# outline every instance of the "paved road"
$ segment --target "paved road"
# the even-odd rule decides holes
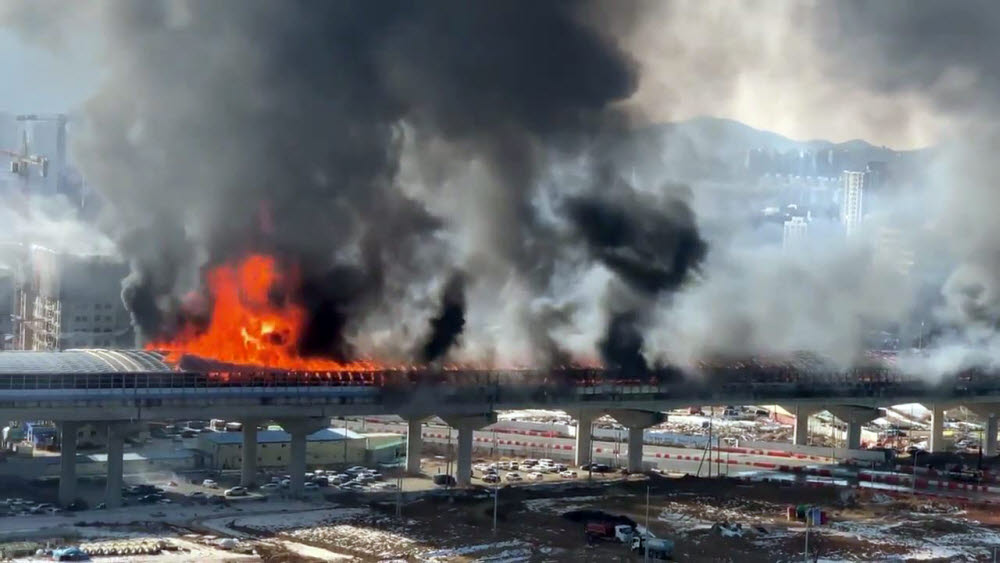
[[[565,462],[572,461],[575,440],[571,438],[531,435],[485,430],[474,432],[474,444],[478,451],[491,451],[500,456],[522,458],[549,458]],[[645,444],[644,449],[644,461],[653,464],[666,471],[696,474],[704,454],[703,450]],[[821,464],[820,460],[721,452],[717,454],[717,463],[713,465],[713,475],[720,471],[725,474],[728,465],[731,472],[753,468],[772,468],[776,465],[801,466]],[[606,462],[623,466],[627,463],[627,444],[595,440],[593,444],[595,461]],[[355,431],[407,433],[406,424],[397,422],[380,422],[347,420],[347,427]],[[422,428],[425,443],[457,446],[457,432],[452,430],[449,440],[449,427],[427,424]],[[702,475],[707,474],[707,467],[702,466]],[[343,421],[335,421],[334,425],[339,426]]]

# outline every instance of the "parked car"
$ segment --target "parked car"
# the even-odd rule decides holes
[[[211,479],[206,479],[202,481],[202,486],[208,488],[215,489],[219,488],[219,486],[217,482]]]
[[[578,474],[574,471],[569,470],[565,470],[559,473],[559,474],[562,478],[571,479],[576,478]]]
[[[307,491],[314,491],[319,489],[319,487],[316,483],[312,482],[307,482],[303,484],[303,489]]]
[[[279,489],[280,485],[277,483],[269,483],[262,485],[260,488],[261,491],[274,491]]]
[[[202,500],[206,498],[207,498],[207,494],[205,492],[201,491],[196,491],[189,494],[188,497],[193,499]]]
[[[290,479],[282,479],[279,484],[281,488],[289,488],[291,483]]]
[[[448,474],[435,474],[432,479],[434,484],[438,486],[454,486],[458,483],[453,476]]]
[[[500,477],[495,473],[486,473],[482,478],[483,483],[500,483]]]
[[[345,474],[346,473],[350,475],[355,475],[359,473],[363,472],[367,470],[368,469],[362,466],[354,466],[345,470]]]
[[[53,550],[52,555],[53,560],[58,561],[86,561],[91,559],[88,554],[77,547],[65,547]]]
[[[230,497],[247,496],[248,492],[246,488],[241,486],[237,486],[231,488],[224,491],[224,496]]]
[[[516,472],[510,472],[505,475],[505,480],[509,482],[515,482],[523,480],[522,476]]]
[[[531,480],[536,481],[540,481],[544,480],[544,476],[541,472],[535,471],[527,474],[528,479]]]
[[[329,479],[324,476],[319,476],[314,478],[312,482],[318,487],[329,487]]]

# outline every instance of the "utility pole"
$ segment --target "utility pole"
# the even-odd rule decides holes
[[[708,478],[711,478],[712,474],[711,470],[712,468],[712,457],[713,453],[712,442],[713,433],[714,417],[714,405],[710,407],[710,415],[708,439],[708,462]]]
[[[647,484],[645,515],[645,538],[640,537],[640,541],[645,543],[641,544],[644,548],[644,563],[648,563],[649,539],[651,536],[649,526],[650,493],[650,485]]]
[[[493,519],[493,530],[494,536],[497,532],[498,508],[499,482],[494,487],[494,496]]]
[[[592,480],[593,473],[594,455],[593,432],[593,428],[594,422],[592,421],[587,431],[590,433],[590,438],[589,443],[590,453],[588,465],[588,481]]]
[[[397,518],[401,518],[402,508],[403,479],[402,477],[397,477],[397,492],[396,515]]]
[[[807,563],[808,563],[809,559],[809,535],[811,523],[809,512],[807,509],[806,514],[806,532],[805,537],[804,560]]]

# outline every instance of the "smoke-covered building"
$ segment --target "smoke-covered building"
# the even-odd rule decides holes
[[[799,216],[794,216],[784,222],[783,229],[782,246],[785,251],[792,251],[800,249],[804,246],[808,236],[808,229],[809,225],[805,217]]]
[[[875,249],[877,259],[890,268],[903,276],[909,275],[916,263],[916,253],[908,242],[904,232],[899,229],[887,227],[881,227],[877,234]]]
[[[14,291],[13,272],[7,267],[0,262],[0,350],[4,350],[10,348],[13,343],[13,324],[12,319]]]
[[[42,247],[32,246],[17,267],[14,292],[13,348],[29,350],[59,350],[84,347],[130,348],[135,346],[135,339],[129,316],[121,300],[121,280],[128,274],[128,266],[118,258],[104,256],[58,253]]]
[[[841,176],[842,183],[841,200],[841,220],[848,236],[854,234],[860,227],[864,213],[863,200],[865,188],[866,171],[844,171]]]

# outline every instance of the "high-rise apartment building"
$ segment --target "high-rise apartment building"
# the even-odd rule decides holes
[[[863,200],[867,174],[863,171],[845,171],[840,175],[842,184],[840,197],[841,209],[841,221],[848,236],[854,234],[860,227],[864,213]]]
[[[795,216],[785,221],[783,227],[782,247],[786,251],[798,249],[804,246],[808,236],[808,223],[805,217]]]
[[[59,253],[34,245],[28,249],[18,266],[14,287],[13,348],[31,350],[59,350],[83,347],[134,348],[135,338],[129,315],[121,301],[121,280],[129,273],[127,264],[113,257]]]

